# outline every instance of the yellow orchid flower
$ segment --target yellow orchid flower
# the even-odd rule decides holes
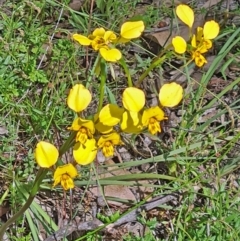
[[[163,85],[160,89],[159,94],[159,100],[162,106],[165,107],[173,107],[179,104],[183,97],[183,90],[182,86],[174,82],[170,83],[168,83]]]
[[[203,55],[202,54],[208,51],[212,46],[212,42],[211,40],[217,37],[219,33],[220,28],[218,23],[212,20],[206,22],[203,27],[204,28],[198,26],[196,35],[192,33],[192,36],[191,45],[188,46],[186,42],[181,36],[177,36],[172,39],[172,44],[176,53],[181,54],[185,53],[186,51],[190,53],[192,58],[195,62],[195,63],[198,67],[202,67],[207,61]],[[179,4],[176,9],[176,13],[180,20],[190,27],[190,29],[192,28],[194,21],[194,13],[192,9],[188,6],[183,4]]]
[[[120,127],[123,132],[128,133],[133,133],[137,134],[141,132],[143,128],[141,121],[142,119],[141,115],[138,112],[137,114],[137,118],[139,121],[137,125],[135,125],[135,120],[133,120],[132,116],[129,111],[125,111],[122,116],[121,122],[120,123]]]
[[[115,62],[121,59],[122,55],[120,51],[116,48],[112,48],[111,45],[112,44],[116,42],[117,38],[116,34],[112,31],[107,31],[103,28],[98,28],[94,30],[92,34],[87,37],[83,35],[77,34],[73,34],[73,39],[83,46],[91,46],[95,51],[99,51],[100,55],[107,61],[111,62]]]
[[[74,145],[73,150],[73,156],[76,162],[81,165],[87,165],[94,161],[94,160],[96,157],[97,152],[96,141],[95,139],[87,139],[84,145],[78,142]]]
[[[114,154],[114,146],[118,145],[122,145],[123,144],[121,140],[121,138],[119,134],[115,132],[113,132],[111,133],[106,135],[102,135],[99,139],[97,144],[100,149],[101,147],[104,156],[107,157],[113,156]]]
[[[85,144],[86,140],[93,137],[93,135],[95,132],[94,124],[93,121],[89,120],[81,119],[83,118],[78,117],[73,121],[72,126],[67,129],[74,131],[77,131],[76,140],[76,142],[80,142],[81,144]]]
[[[149,127],[148,128],[149,132],[154,135],[158,132],[160,133],[161,132],[161,128],[159,122],[160,121],[161,121],[168,118],[164,116],[164,111],[157,106],[144,110],[142,117],[142,122],[143,126]]]
[[[77,84],[75,85],[74,85],[69,94],[67,98],[67,104],[69,108],[76,112],[79,112],[87,108],[90,103],[92,98],[91,94],[88,89],[87,89],[81,84]]]
[[[92,34],[91,34],[87,37],[83,35],[79,34],[73,34],[72,38],[80,44],[84,46],[91,46],[93,50],[98,51],[103,59],[110,62],[116,62],[122,58],[122,54],[121,53],[118,49],[113,47],[115,45],[119,43],[125,43],[131,40],[132,39],[140,37],[140,36],[144,30],[145,27],[143,21],[137,21],[133,22],[125,22],[121,27],[120,37],[118,39],[116,35],[113,31],[106,30],[103,28],[98,28],[94,30]]]
[[[34,153],[36,161],[39,166],[43,168],[49,168],[54,165],[57,161],[59,156],[59,153],[56,147],[50,143],[44,141],[40,141],[37,145]]]
[[[68,164],[61,166],[57,167],[57,168],[54,173],[54,183],[53,185],[54,187],[60,183],[65,191],[69,189],[74,188],[74,184],[73,179],[74,178],[78,175],[77,170],[72,164]]]

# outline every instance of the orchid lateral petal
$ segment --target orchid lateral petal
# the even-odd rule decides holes
[[[91,94],[88,89],[87,89],[81,84],[77,84],[75,85],[74,85],[72,89],[71,89],[67,99],[67,103],[69,108],[76,112],[79,112],[87,108],[87,107],[90,103],[92,98]]]
[[[187,48],[187,44],[185,40],[181,37],[179,36],[177,36],[172,39],[172,44],[176,53],[181,54],[185,53],[185,52]]]
[[[124,111],[124,109],[119,107],[119,106],[112,104],[108,104],[102,108],[99,114],[99,121],[105,125],[108,126],[112,126],[116,125],[120,122],[122,115]]]
[[[104,125],[101,121],[100,123],[99,116],[99,114],[95,114],[94,117],[94,123],[96,130],[103,134],[105,134],[110,132],[114,129],[113,128],[112,126],[108,126]]]
[[[204,39],[208,39],[210,40],[216,38],[218,36],[220,29],[219,24],[216,22],[212,20],[211,21],[207,21],[204,25],[203,30],[203,35]]]
[[[124,90],[122,100],[124,108],[128,110],[128,111],[137,112],[138,112],[144,107],[145,103],[145,95],[143,91],[142,90],[135,87],[129,87]]]
[[[121,59],[122,55],[120,51],[118,49],[114,49],[100,48],[99,53],[100,51],[101,56],[107,61],[112,62],[116,62]]]
[[[125,39],[132,39],[140,37],[145,28],[144,23],[143,21],[136,21],[134,22],[125,22],[121,27],[121,37],[123,37]]]
[[[56,147],[50,143],[44,141],[40,141],[37,145],[35,151],[35,157],[36,161],[40,167],[44,168],[48,168],[52,166],[57,162],[59,155],[59,153]]]
[[[138,114],[138,120],[140,120],[140,123],[138,125],[134,125],[134,121],[131,116],[129,111],[125,111],[122,116],[121,122],[120,123],[120,127],[122,131],[126,133],[130,133],[133,134],[133,133],[137,134],[141,132],[142,130],[141,117],[139,113]]]
[[[195,48],[197,47],[197,42],[195,33],[192,37],[191,42],[192,47]]]
[[[77,34],[73,34],[72,38],[80,44],[84,46],[88,46],[90,45],[92,41],[90,39],[83,35]]]
[[[101,134],[108,134],[106,133],[112,132],[113,128],[112,126],[107,126],[100,122],[96,122],[98,123],[95,123],[95,127],[97,131],[98,130]]]
[[[183,90],[182,86],[174,82],[170,83],[168,83],[163,85],[160,90],[159,95],[159,100],[162,106],[165,107],[173,107],[179,104],[183,97]]]
[[[179,19],[188,26],[190,27],[188,28],[192,28],[194,20],[194,13],[192,9],[188,6],[183,4],[181,4],[176,7],[176,13]]]

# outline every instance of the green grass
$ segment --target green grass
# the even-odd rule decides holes
[[[72,191],[73,199],[69,192],[65,195],[60,188],[52,189],[52,175],[48,174],[42,183],[39,198],[53,200],[52,206],[64,202],[69,217],[79,216],[80,205],[86,207],[85,212],[91,209],[92,203],[97,203],[95,198],[87,205],[87,190],[97,182],[98,186],[118,185],[136,187],[139,180],[158,180],[152,184],[141,184],[147,186],[153,186],[153,196],[179,191],[180,200],[160,206],[154,218],[142,213],[137,219],[147,230],[142,238],[124,233],[123,240],[157,240],[155,234],[159,229],[163,229],[164,233],[157,234],[158,240],[201,240],[205,241],[240,240],[239,225],[240,216],[239,175],[239,130],[236,126],[239,120],[239,77],[231,81],[226,75],[226,70],[239,54],[240,29],[232,25],[222,27],[221,33],[215,43],[217,54],[209,69],[205,71],[198,82],[190,76],[187,67],[181,70],[187,78],[187,89],[182,103],[177,108],[181,111],[181,120],[177,127],[167,127],[173,138],[169,138],[165,141],[159,137],[153,139],[157,155],[150,158],[141,157],[134,149],[141,151],[141,146],[137,137],[128,140],[130,144],[125,146],[132,153],[132,160],[109,166],[115,170],[141,169],[143,163],[156,167],[146,172],[117,175],[113,177],[98,178],[96,174],[109,173],[94,165],[81,167],[81,177],[74,180],[78,191]],[[9,207],[8,217],[13,215],[26,201],[38,168],[35,163],[33,153],[38,141],[46,140],[60,147],[70,134],[66,127],[70,127],[75,114],[67,108],[66,102],[67,94],[73,85],[80,82],[89,85],[93,94],[93,101],[86,115],[96,112],[100,82],[99,78],[95,77],[93,71],[95,65],[94,52],[89,52],[89,70],[85,65],[86,50],[76,45],[71,39],[71,34],[75,32],[87,34],[88,28],[93,29],[101,26],[117,31],[122,23],[127,19],[142,19],[141,14],[131,15],[139,5],[137,0],[125,4],[121,1],[110,1],[97,0],[93,10],[94,15],[90,16],[89,1],[85,3],[80,12],[69,9],[67,1],[39,1],[13,1],[4,3],[0,16],[0,47],[1,51],[0,62],[0,124],[7,132],[0,135],[0,203]],[[7,232],[10,241],[39,240],[39,230],[43,228],[48,236],[58,229],[56,219],[43,208],[48,204],[40,204],[35,200],[27,211]],[[144,54],[136,52],[128,54],[134,45],[129,45],[121,50],[127,55],[126,62],[129,68],[134,83],[149,66],[154,56],[145,50]],[[127,86],[127,79],[123,70],[115,63],[112,67],[116,75],[115,81],[109,73],[106,91],[105,101],[120,103],[121,93]],[[165,16],[174,16],[170,10],[164,5],[159,8],[155,6],[147,6],[144,18],[147,28],[151,28]],[[217,70],[223,75],[218,78],[226,79],[227,84],[220,92],[215,93],[207,88],[209,82]],[[67,240],[105,240],[101,237],[108,234],[100,228],[89,232],[82,232],[80,236]],[[149,73],[145,80],[157,78],[163,79],[161,65]],[[203,122],[199,121],[210,108],[217,108],[216,114]],[[100,214],[106,217],[116,212],[109,206],[99,209]],[[138,205],[137,201],[127,210],[122,210],[119,218]],[[172,56],[164,63],[174,69],[171,62],[175,59]],[[103,218],[103,223],[112,222],[112,219]],[[218,120],[222,115],[226,116],[223,123]],[[1,218],[1,224],[7,220],[4,214]],[[212,96],[208,102],[204,101],[207,95]],[[63,159],[71,160],[71,156],[66,155]],[[137,45],[141,46],[141,41],[136,41]],[[198,88],[190,89],[195,84]]]

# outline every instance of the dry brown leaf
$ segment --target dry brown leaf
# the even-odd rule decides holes
[[[125,200],[136,201],[136,198],[132,192],[129,188],[130,187],[119,185],[108,185],[103,187],[104,196],[108,196],[111,197]],[[121,175],[126,175],[130,174],[128,171],[123,169],[114,171],[111,174],[111,170],[116,168],[110,167],[108,167],[109,172],[105,172],[105,173],[99,175],[98,178],[102,179],[103,178]],[[89,191],[93,193],[96,196],[100,196],[102,195],[101,191],[99,187],[94,187],[89,189]],[[110,204],[118,206],[122,205],[122,203],[113,201],[108,201],[108,204]],[[111,160],[108,160],[104,163],[107,165],[112,165],[115,163]]]
[[[161,31],[161,29],[159,29],[159,31],[148,34],[145,34],[144,37],[145,38],[149,40],[159,44],[162,47],[166,46],[172,42],[172,38],[178,35],[179,35],[185,39],[187,42],[189,39],[190,34],[188,26],[180,24],[179,23],[179,27],[173,27],[172,31],[170,31],[170,26],[168,30]],[[204,21],[204,16],[201,14],[195,16],[195,19],[193,27],[193,32],[195,32],[195,31],[198,26],[202,26]],[[151,43],[148,44],[151,45]]]
[[[10,209],[10,207],[5,207],[1,205],[0,206],[0,217],[7,213]]]
[[[207,1],[207,2],[203,4],[202,8],[206,8],[207,9],[217,4],[223,0],[211,0]]]
[[[85,0],[72,0],[71,2],[70,0],[69,6],[72,10],[79,11],[83,4],[84,4]]]
[[[139,187],[131,187],[131,190],[129,187],[121,185],[108,185],[103,187],[104,196],[108,196],[111,197],[125,200],[136,201],[136,198],[132,191],[130,191],[134,189],[136,193],[138,193],[139,196],[144,197],[151,193],[154,189],[151,187],[137,186]],[[104,173],[99,175],[98,178],[100,179],[108,177],[124,175],[131,175],[132,173],[127,170],[123,169],[116,170],[112,171],[112,170],[117,168],[113,167],[108,167],[108,172],[104,171]],[[93,193],[97,197],[102,195],[100,188],[101,187],[91,187],[89,191]],[[137,181],[136,186],[139,185],[149,184],[150,182],[147,180],[139,180],[141,181]],[[118,206],[122,205],[122,203],[113,201],[108,201],[108,203],[114,205]],[[104,163],[107,165],[111,165],[115,164],[113,160],[109,160]]]

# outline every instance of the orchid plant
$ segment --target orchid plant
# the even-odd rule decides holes
[[[197,27],[196,34],[192,34],[192,29],[194,21],[194,13],[192,9],[188,6],[181,3],[176,9],[176,13],[179,19],[189,27],[191,35],[191,40],[189,45],[182,36],[177,36],[172,39],[172,44],[176,53],[181,54],[186,52],[190,54],[192,61],[193,59],[198,67],[202,67],[207,61],[203,54],[207,52],[212,46],[212,40],[218,36],[220,28],[218,23],[213,20],[205,22],[204,27]]]
[[[140,84],[150,71],[155,67],[162,64],[167,56],[160,56],[152,62],[151,66],[142,74],[134,87],[127,65],[124,61],[124,57],[118,46],[140,37],[145,28],[143,21],[136,21],[134,22],[125,22],[120,29],[120,34],[116,34],[111,30],[106,30],[102,27],[94,30],[91,34],[87,36],[75,33],[71,37],[79,44],[86,47],[90,47],[95,51],[99,52],[99,56],[96,58],[98,71],[93,71],[100,80],[99,97],[98,107],[94,114],[86,111],[92,100],[92,94],[89,89],[89,83],[85,86],[80,83],[73,86],[67,97],[67,106],[74,112],[76,117],[68,128],[71,134],[64,144],[59,149],[54,145],[46,141],[39,141],[36,146],[34,153],[36,161],[40,168],[28,199],[24,206],[10,219],[6,222],[0,230],[0,240],[3,235],[6,228],[20,216],[29,207],[40,187],[41,182],[49,170],[53,172],[53,187],[60,184],[65,191],[74,188],[74,179],[81,176],[79,175],[77,165],[88,165],[94,162],[99,151],[101,151],[106,158],[114,156],[116,146],[125,145],[121,138],[124,133],[139,134],[148,131],[152,136],[162,132],[161,126],[161,122],[168,118],[165,113],[165,108],[171,108],[177,106],[183,99],[183,87],[176,82],[164,83],[158,91],[158,105],[152,106],[148,106],[145,96],[145,92],[141,89]],[[219,25],[214,21],[209,21],[205,23],[203,27],[198,27],[195,35],[191,32],[194,20],[194,14],[192,9],[186,5],[180,4],[176,9],[177,16],[190,28],[191,36],[191,40],[188,44],[180,35],[172,39],[172,45],[177,54],[189,53],[193,61],[200,67],[207,62],[203,54],[207,52],[212,46],[212,41],[219,33]],[[126,74],[128,86],[122,93],[122,104],[119,106],[113,103],[108,103],[103,106],[104,92],[106,84],[106,66],[111,66],[111,63],[121,64]],[[70,149],[72,152],[73,160],[68,163],[61,162],[61,156]]]

